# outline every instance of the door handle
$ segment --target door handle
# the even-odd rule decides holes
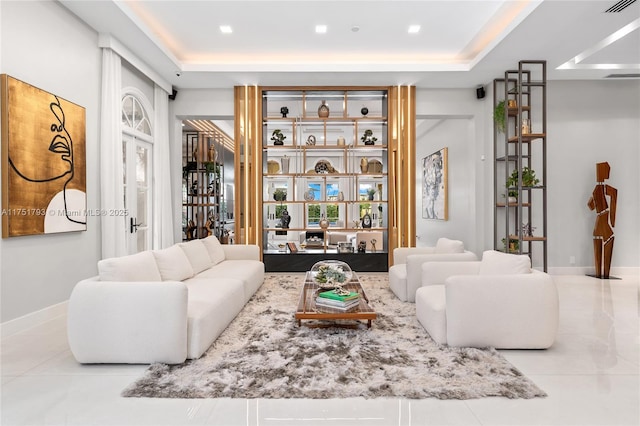
[[[137,232],[137,228],[140,226],[144,226],[143,225],[142,223],[136,223],[136,218],[131,217],[130,220],[130,233],[132,233]]]

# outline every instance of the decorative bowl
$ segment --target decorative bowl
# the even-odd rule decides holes
[[[333,289],[344,284],[349,282],[353,276],[353,272],[347,263],[336,260],[324,260],[314,264],[311,269],[311,276],[314,282],[320,287],[324,289]]]

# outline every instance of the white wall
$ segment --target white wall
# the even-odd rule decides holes
[[[53,1],[4,2],[0,3],[0,71],[78,104],[86,108],[87,206],[90,210],[99,208],[99,187],[98,152],[100,99],[100,51],[97,47],[97,35],[60,5]],[[5,238],[0,241],[1,309],[0,321],[4,322],[67,300],[72,288],[79,280],[95,274],[97,261],[100,255],[100,222],[96,216],[87,216],[87,231],[52,235]]]
[[[482,161],[482,155],[485,155],[483,144],[485,123],[485,114],[484,110],[487,99],[477,100],[474,89],[418,89],[416,95],[416,114],[418,119],[416,129],[416,230],[416,246],[433,246],[440,237],[459,239],[465,243],[465,248],[475,252],[480,252],[489,247],[492,232],[477,224],[483,222],[486,215],[491,213],[478,208],[482,206],[486,190],[482,180],[484,169],[491,166],[490,161]],[[444,147],[448,147],[448,203],[449,219],[445,221],[424,219],[422,213],[422,158]],[[489,244],[485,240],[485,233],[489,238]]]
[[[593,266],[592,231],[595,217],[586,204],[595,184],[595,166],[597,162],[608,161],[612,168],[609,184],[618,189],[618,207],[613,263],[614,268],[639,268],[640,262],[640,176],[637,168],[640,163],[640,81],[552,81],[548,83],[548,150],[547,154],[548,192],[548,268],[580,267],[585,270]],[[416,191],[417,245],[432,245],[440,236],[450,236],[462,239],[469,248],[478,253],[493,248],[493,143],[491,89],[484,100],[475,99],[475,90],[433,90],[423,89],[417,91],[416,113],[430,130],[424,134],[417,130]],[[449,221],[445,222],[422,219],[421,180],[421,158],[445,146],[449,146]],[[575,264],[569,264],[570,256],[575,257]]]
[[[640,80],[623,81],[553,81],[548,84],[548,137],[549,257],[549,266],[569,266],[569,256],[576,256],[576,266],[593,266],[592,233],[596,214],[588,209],[587,202],[596,183],[595,164],[606,161],[611,165],[611,172],[608,184],[618,189],[617,219],[615,226],[615,241],[612,265],[616,267],[640,267],[640,175],[638,171],[640,159]]]

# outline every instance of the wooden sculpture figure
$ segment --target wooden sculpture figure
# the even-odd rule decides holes
[[[595,276],[599,278],[609,278],[610,269],[614,242],[614,232],[617,198],[617,190],[603,182],[609,178],[610,170],[610,165],[606,162],[596,164],[596,173],[597,183],[588,202],[588,206],[591,210],[595,210],[597,214],[593,234],[594,253],[595,263]],[[607,195],[611,201],[607,201]]]

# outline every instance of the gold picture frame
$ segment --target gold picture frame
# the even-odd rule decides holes
[[[2,131],[2,238],[86,230],[86,113],[85,108],[3,73],[0,77],[0,88]]]

